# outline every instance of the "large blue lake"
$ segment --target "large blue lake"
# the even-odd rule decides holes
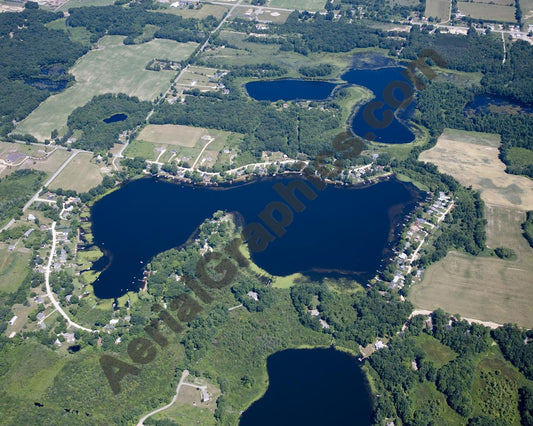
[[[264,396],[243,413],[239,426],[254,426],[333,425],[337,426],[358,425],[365,426],[371,424],[372,406],[365,379],[355,358],[345,353],[331,349],[284,350],[269,357],[267,363],[269,378],[269,386]]]
[[[257,100],[261,101],[265,100],[273,102],[280,100],[290,101],[293,100],[326,100],[331,94],[336,85],[332,83],[324,81],[319,81],[292,79],[280,79],[282,80],[258,81],[250,82],[245,85],[246,90],[251,97]]]
[[[186,186],[157,181],[149,178],[132,182],[95,203],[92,210],[92,227],[95,243],[108,255],[95,268],[108,265],[94,284],[95,295],[100,298],[114,298],[140,287],[144,266],[157,254],[184,243],[202,222],[218,210],[235,211],[241,214],[245,223],[260,222],[258,215],[271,201],[284,201],[273,188],[274,180],[263,180],[222,189]],[[372,277],[383,258],[389,254],[388,245],[398,220],[415,205],[419,193],[413,186],[391,180],[364,188],[354,188],[327,186],[313,201],[301,197],[307,207],[302,213],[294,213],[294,219],[284,236],[273,241],[265,251],[253,253],[253,260],[271,274],[283,276],[298,272],[325,274],[345,273],[363,278]],[[292,179],[284,178],[274,181],[286,184]]]

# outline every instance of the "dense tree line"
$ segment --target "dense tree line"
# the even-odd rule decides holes
[[[528,211],[526,215],[526,221],[522,224],[523,234],[526,239],[531,247],[533,248],[533,211]]]
[[[72,80],[72,76],[65,74],[65,70],[72,66],[76,60],[86,52],[87,48],[78,43],[72,42],[64,32],[47,29],[44,24],[64,16],[61,12],[55,13],[32,9],[26,9],[19,13],[6,12],[0,14],[0,99],[0,135],[6,136],[13,128],[12,120],[19,121],[23,119],[45,99],[51,94],[46,90],[30,86],[33,81],[40,79],[50,81],[64,80],[68,81]]]
[[[94,97],[90,102],[83,106],[75,109],[69,117],[67,123],[70,131],[81,130],[83,133],[81,137],[74,142],[73,146],[77,148],[91,150],[97,152],[108,151],[114,144],[119,142],[118,138],[121,133],[129,129],[132,129],[141,124],[145,121],[147,115],[151,108],[151,102],[141,101],[135,97],[129,97],[123,94],[114,95],[112,94],[107,94]],[[105,122],[103,121],[117,114],[125,114],[127,117],[123,120],[112,122]]]
[[[154,25],[159,27],[153,36],[157,38],[168,39],[180,42],[200,42],[204,41],[209,31],[217,25],[217,19],[212,16],[199,20],[194,18],[186,19],[176,15],[151,11],[152,3],[146,2],[135,3],[127,7],[115,5],[106,6],[75,8],[69,10],[69,16],[66,24],[71,27],[84,27],[95,35],[96,39],[104,35],[122,35],[127,37],[123,43],[128,44],[133,44],[135,38],[141,36],[146,25]]]
[[[492,71],[485,74],[480,83],[490,92],[494,94],[511,98],[524,103],[533,103],[533,70],[531,66],[531,59],[533,55],[533,46],[522,40],[516,40],[512,45],[508,52],[508,59],[505,64],[501,64]]]
[[[13,218],[17,219],[23,214],[22,207],[40,187],[46,175],[44,172],[27,169],[22,169],[16,171],[1,179],[0,180],[0,224],[3,224]]]
[[[436,32],[431,34],[427,29],[422,29],[418,26],[413,26],[408,36],[405,46],[400,55],[401,58],[412,60],[416,60],[423,49],[434,49],[447,63],[447,68],[470,72],[479,71],[486,72],[499,69],[503,58],[503,54],[501,42],[501,38],[495,34],[489,35],[483,35],[478,33],[475,29],[471,28],[468,32],[468,36]]]
[[[305,284],[291,287],[291,296],[294,306],[298,313],[302,324],[317,331],[323,330],[318,318],[324,319],[331,329],[324,328],[323,332],[332,333],[334,337],[342,341],[353,341],[363,346],[375,341],[377,336],[385,337],[393,335],[407,319],[412,309],[412,305],[408,302],[401,302],[398,297],[388,293],[382,294],[375,288],[365,292],[350,295],[337,293],[320,284]],[[320,312],[318,316],[310,315],[311,309],[316,309]]]
[[[526,332],[515,325],[505,324],[504,326],[497,329],[492,332],[493,337],[499,345],[505,357],[523,373],[528,379],[533,380],[533,345],[530,343],[526,343],[528,338],[532,338],[533,336],[531,332]]]

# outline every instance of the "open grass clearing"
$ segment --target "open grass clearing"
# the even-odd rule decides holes
[[[269,0],[267,6],[272,7],[291,9],[296,9],[301,11],[305,10],[314,11],[324,11],[326,1],[322,0]]]
[[[0,249],[0,292],[12,293],[18,290],[27,273],[30,271],[29,262],[31,255],[29,252],[24,252],[17,250],[13,251],[9,251],[7,247],[2,246]],[[19,241],[19,245],[23,245]]]
[[[505,173],[505,166],[498,157],[499,136],[485,133],[471,132],[456,130],[446,129],[440,137],[436,146],[420,155],[420,160],[436,164],[441,172],[452,175],[461,183],[466,186],[472,185],[473,188],[480,191],[483,199],[486,203],[526,210],[533,210],[533,181],[523,176],[510,175]]]
[[[515,7],[492,4],[467,2],[457,2],[457,6],[460,12],[475,19],[489,20],[499,22],[516,22],[515,15]]]
[[[419,346],[423,349],[426,354],[428,360],[429,360],[434,364],[436,368],[439,368],[456,358],[455,352],[449,348],[433,337],[425,333],[423,333],[416,338]]]
[[[437,389],[433,382],[425,382],[419,384],[410,392],[415,402],[416,406],[415,410],[418,412],[426,412],[433,421],[432,424],[445,426],[452,425],[463,425],[465,420],[451,408],[446,401],[446,397],[440,392]]]
[[[49,176],[55,173],[64,162],[71,156],[71,152],[61,149],[57,149],[47,158],[43,160],[34,160],[30,158],[26,159],[20,167],[22,169],[31,169],[43,171]]]
[[[218,155],[238,146],[242,140],[243,135],[219,130],[179,125],[148,125],[141,131],[136,140],[131,143],[125,151],[125,155],[130,157],[138,156],[150,160],[155,160],[164,148],[165,151],[158,161],[164,162],[170,159],[178,161],[187,161],[191,165],[198,156],[205,145],[209,143],[209,147],[204,151],[197,165],[215,165]]]
[[[95,96],[106,93],[124,93],[131,96],[136,96],[143,100],[152,100],[167,89],[172,78],[177,74],[173,71],[150,72],[144,68],[149,61],[155,58],[164,58],[177,61],[186,59],[197,48],[197,43],[178,43],[173,41],[156,39],[149,42],[137,45],[123,45],[123,36],[106,36],[99,41],[98,48],[92,50],[77,61],[70,71],[76,78],[76,83],[64,91],[48,98],[23,121],[19,123],[15,131],[19,133],[29,133],[40,139],[49,138],[52,130],[57,129],[62,133],[66,130],[67,118],[74,109],[84,105]]]
[[[284,10],[270,9],[267,7],[260,8],[256,8],[248,7],[243,5],[240,7],[236,8],[232,14],[233,17],[243,19],[255,19],[258,21],[271,23],[277,24],[281,24],[285,23],[285,22],[292,11]]]
[[[218,5],[210,4],[205,4],[201,3],[202,6],[200,8],[190,9],[188,7],[184,8],[171,7],[170,5],[164,9],[158,9],[157,12],[161,12],[173,14],[181,16],[185,18],[191,18],[202,19],[209,16],[213,16],[218,19],[222,19],[227,11],[229,10],[229,6]]]
[[[64,3],[59,9],[59,11],[67,11],[71,8],[85,7],[94,6],[103,6],[110,5],[114,4],[114,0],[71,0]]]
[[[522,22],[529,24],[533,24],[533,0],[520,0],[520,5],[522,12],[523,16],[522,17]]]
[[[61,172],[50,185],[51,190],[59,188],[76,190],[78,192],[85,192],[101,183],[103,179],[103,174],[101,170],[101,166],[96,164],[91,153],[79,153],[74,158]]]
[[[431,17],[440,19],[440,22],[445,22],[449,21],[450,17],[451,4],[450,0],[426,0],[426,6],[424,16],[428,18]]]

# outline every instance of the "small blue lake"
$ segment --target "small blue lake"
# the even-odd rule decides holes
[[[112,123],[124,121],[126,120],[128,116],[125,114],[121,113],[119,114],[115,114],[103,120],[106,124]]]
[[[476,95],[473,101],[469,103],[465,106],[464,112],[468,117],[479,113],[489,114],[487,113],[502,114],[533,114],[533,106],[531,105],[520,104],[501,97],[486,95]]]
[[[366,380],[355,358],[349,354],[331,348],[323,349],[284,350],[267,358],[267,366],[269,378],[269,386],[264,396],[253,404],[241,417],[240,426],[301,425],[359,425],[363,426],[371,424],[372,405]]]
[[[336,84],[331,82],[294,79],[281,79],[283,80],[261,81],[254,81],[246,84],[245,88],[249,95],[256,100],[261,101],[268,101],[275,102],[279,100],[291,101],[292,100],[324,100],[328,98],[335,88]]]

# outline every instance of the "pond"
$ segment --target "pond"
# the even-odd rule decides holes
[[[324,349],[285,350],[270,356],[267,361],[267,367],[269,378],[269,386],[263,397],[250,406],[241,417],[240,426],[295,425],[371,425],[372,404],[366,380],[356,359],[349,354],[330,348]]]
[[[163,182],[148,178],[134,181],[98,201],[92,208],[92,227],[95,244],[107,255],[92,267],[103,271],[94,284],[95,295],[100,298],[116,298],[131,290],[138,290],[142,283],[143,269],[153,256],[184,243],[202,222],[218,210],[239,212],[245,224],[262,221],[257,216],[271,201],[284,201],[272,186],[276,181],[286,185],[297,178],[267,179],[225,188],[194,187]],[[393,179],[365,188],[353,188],[329,186],[321,192],[317,190],[317,198],[310,201],[298,193],[306,208],[302,213],[295,213],[292,223],[286,227],[286,234],[270,243],[265,251],[253,253],[254,262],[271,274],[284,276],[297,272],[327,274],[340,273],[365,278],[372,277],[383,258],[389,255],[389,243],[396,225],[402,216],[413,208],[421,193],[412,186]]]
[[[328,98],[335,88],[336,84],[331,82],[294,79],[280,79],[282,80],[260,81],[256,81],[250,82],[245,85],[246,90],[251,97],[259,101],[268,101],[275,102],[279,100],[291,101],[292,100],[324,100]]]
[[[120,113],[119,114],[115,114],[103,120],[106,124],[124,121],[126,120],[128,116],[126,114]]]
[[[476,95],[473,101],[469,103],[465,106],[464,113],[468,116],[472,116],[481,113],[488,114],[486,113],[505,114],[533,114],[533,106],[517,103],[505,98],[487,95]]]

